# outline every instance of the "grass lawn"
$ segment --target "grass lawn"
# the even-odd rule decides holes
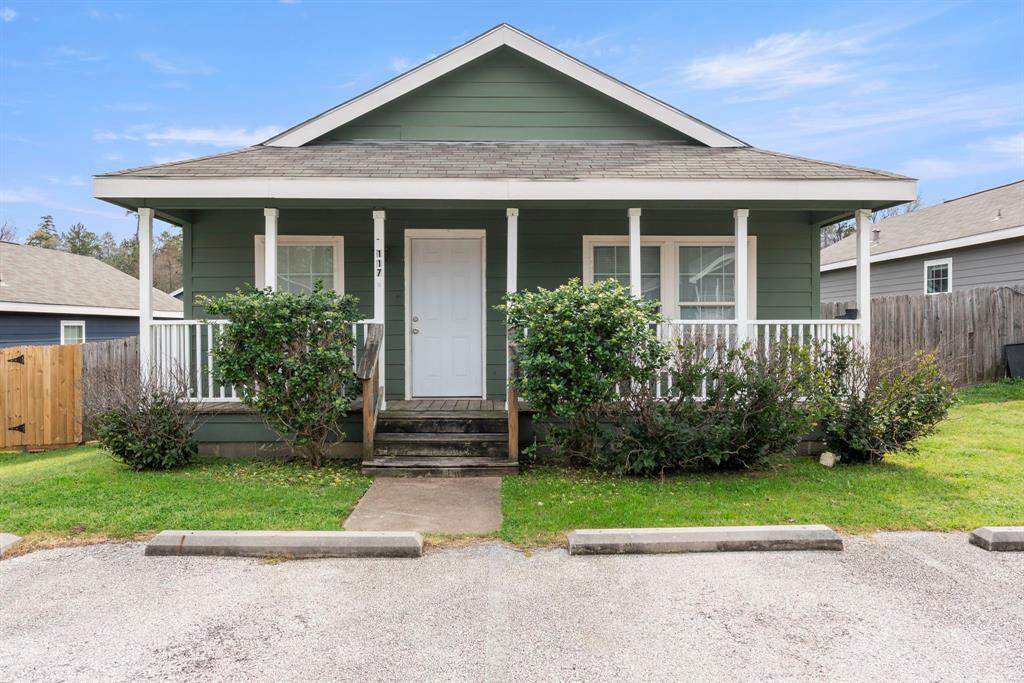
[[[502,538],[521,545],[541,544],[561,539],[564,532],[576,528],[682,526],[703,525],[823,523],[851,533],[881,529],[967,530],[983,525],[1024,525],[1024,382],[1007,382],[968,389],[936,434],[921,442],[919,455],[896,454],[881,465],[842,465],[829,469],[809,457],[777,457],[764,470],[741,473],[677,476],[659,480],[638,480],[570,470],[536,469],[504,480]]]
[[[127,538],[166,529],[338,529],[370,483],[354,466],[331,466],[316,471],[302,465],[259,461],[204,460],[177,471],[135,473],[94,446],[82,446],[36,454],[0,453],[0,530],[38,541],[56,538]]]

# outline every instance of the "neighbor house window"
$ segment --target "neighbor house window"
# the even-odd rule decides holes
[[[928,294],[949,293],[952,289],[952,258],[947,258],[935,260],[925,261],[924,266],[924,279],[925,283],[924,292]]]
[[[344,292],[343,251],[343,236],[311,236],[279,235],[277,251],[277,291],[296,293],[311,292],[317,282],[339,294]],[[258,289],[267,286],[265,268],[265,235],[256,235],[256,285]]]
[[[707,320],[733,319],[735,315],[736,274],[734,241],[732,237],[706,236],[641,236],[641,287],[644,298],[660,300],[665,316],[672,319]],[[588,235],[583,237],[584,257],[583,269],[585,285],[609,278],[617,280],[625,287],[629,287],[629,252],[627,236],[602,236]],[[748,302],[752,317],[756,309],[756,238],[750,237],[748,243]]]
[[[85,342],[85,321],[61,321],[61,331],[60,344],[80,344]]]

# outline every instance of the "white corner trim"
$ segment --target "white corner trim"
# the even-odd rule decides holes
[[[871,263],[887,261],[967,247],[1024,236],[1024,225],[983,233],[880,253],[871,257]],[[855,259],[847,259],[842,261],[821,265],[819,271],[824,272],[848,268],[855,266]]]
[[[71,327],[80,326],[82,329],[82,337],[79,343],[86,343],[86,320],[60,320],[60,344],[62,345],[66,344],[66,327]]]
[[[344,270],[344,237],[339,235],[277,235],[277,246],[293,246],[297,245],[312,246],[329,246],[334,247],[333,264],[335,283],[334,291],[339,294],[344,294],[345,289]],[[262,234],[256,234],[254,238],[255,242],[254,248],[255,256],[254,286],[258,289],[264,288],[266,279],[265,268],[266,236]]]
[[[953,292],[953,257],[946,257],[946,258],[927,260],[923,261],[923,279],[922,292],[927,295]],[[945,292],[928,292],[928,271],[931,266],[947,266],[947,276],[948,290]]]
[[[87,316],[128,317],[138,318],[139,314],[138,309],[130,309],[107,307],[85,306],[0,301],[0,312],[36,313]],[[161,318],[184,319],[183,311],[164,311],[154,310],[152,316]]]
[[[889,179],[823,179],[819,180],[765,179],[604,179],[573,180],[362,178],[312,177],[166,178],[109,176],[93,178],[93,195],[106,200],[213,199],[349,199],[369,201],[398,199],[527,201],[574,200],[640,201],[827,201],[850,202],[877,201],[910,201],[917,196],[916,181]]]
[[[711,147],[747,146],[742,142],[644,93],[609,76],[513,27],[503,24],[377,87],[261,143],[272,146],[293,147],[301,146],[367,113],[500,47],[507,46],[664,124]]]

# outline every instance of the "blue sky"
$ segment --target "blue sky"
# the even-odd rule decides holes
[[[917,177],[925,205],[1024,177],[1024,4],[1021,0],[977,2],[591,3],[345,3],[302,0],[251,2],[35,2],[0,0],[0,219],[16,225],[24,239],[45,212],[54,214],[59,229],[81,220],[91,229],[128,236],[135,222],[115,208],[91,198],[90,177],[94,173],[212,153],[259,142],[501,22],[507,22],[754,145],[783,152],[898,171]]]

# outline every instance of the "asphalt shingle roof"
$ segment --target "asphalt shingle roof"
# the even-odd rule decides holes
[[[1024,180],[973,194],[881,221],[873,227],[879,230],[879,242],[870,246],[872,255],[1000,230],[1024,225]],[[821,264],[826,265],[855,258],[855,237],[849,236],[821,251]]]
[[[676,142],[545,142],[340,142],[292,147],[258,146],[202,158],[131,169],[104,175],[159,178],[253,177],[427,178],[488,179],[839,179],[907,179],[893,173],[792,156],[749,147],[714,148]]]
[[[0,241],[0,272],[4,286],[0,286],[0,302],[7,302],[115,308],[137,310],[139,282],[136,278],[96,259],[55,250]],[[179,312],[183,310],[182,302],[154,287],[153,292],[153,310],[164,312]]]

